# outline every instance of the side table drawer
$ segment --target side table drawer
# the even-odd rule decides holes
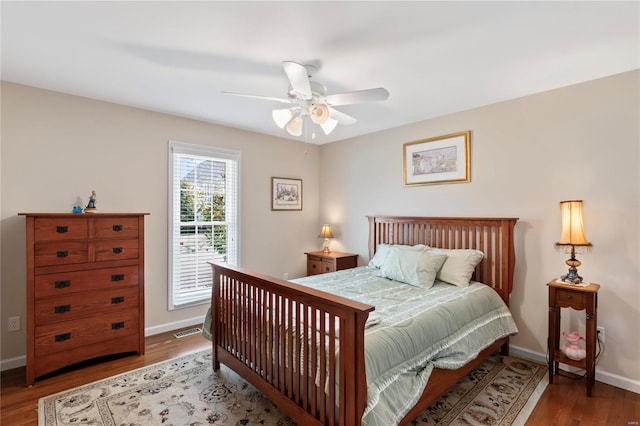
[[[311,258],[311,256],[308,260],[308,274],[311,275],[321,274],[322,272],[322,263],[321,259],[315,258]]]
[[[556,301],[559,306],[565,306],[570,307],[577,310],[581,310],[585,308],[585,297],[584,293],[580,293],[569,290],[557,289],[556,292]]]

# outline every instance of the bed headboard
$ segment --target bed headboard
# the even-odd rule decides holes
[[[507,305],[509,305],[509,297],[512,290],[515,264],[514,237],[514,228],[518,218],[482,218],[460,217],[413,217],[391,216],[368,216],[369,224],[369,257],[372,258],[379,243],[408,245],[423,244],[433,247],[452,249],[474,249],[482,251],[485,256],[474,272],[473,279],[491,286],[500,295]]]

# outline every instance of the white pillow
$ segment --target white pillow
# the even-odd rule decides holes
[[[453,249],[431,248],[429,247],[424,250],[431,253],[442,254],[448,256],[437,275],[437,279],[443,281],[460,286],[468,286],[476,266],[481,262],[484,257],[484,253],[478,250],[468,249]]]
[[[420,244],[412,246],[406,245],[391,245],[382,243],[377,246],[376,251],[373,258],[372,258],[367,266],[379,268],[384,264],[385,260],[390,248],[395,248],[403,250],[412,250],[421,251],[428,247],[427,246]]]
[[[395,281],[398,281],[419,287],[424,287],[428,288],[432,286],[435,280],[437,273],[447,258],[446,254],[439,254],[421,250],[410,250],[391,247],[380,269],[380,275]]]

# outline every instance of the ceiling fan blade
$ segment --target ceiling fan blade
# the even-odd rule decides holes
[[[292,103],[292,100],[283,98],[268,97],[264,96],[246,94],[230,92],[222,91],[221,93],[229,95],[245,97],[260,99],[267,100],[275,101],[283,103],[290,104]]]
[[[342,112],[329,107],[329,117],[335,120],[339,123],[343,125],[349,125],[354,123],[358,120],[353,117]]]
[[[332,106],[344,105],[376,101],[383,101],[387,99],[390,93],[384,88],[375,88],[373,89],[369,89],[358,91],[347,92],[338,94],[327,95],[325,98],[326,103]]]
[[[303,96],[304,99],[310,99],[312,96],[311,86],[307,69],[302,65],[291,61],[284,61],[282,62],[284,70],[288,78],[292,88],[295,92]]]

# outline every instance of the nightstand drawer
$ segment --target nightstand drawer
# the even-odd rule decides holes
[[[325,273],[334,272],[338,269],[336,269],[336,264],[332,261],[323,261],[322,264],[321,269],[322,273]]]
[[[570,290],[560,289],[556,289],[556,301],[559,306],[564,306],[571,307],[577,310],[582,310],[585,306],[585,297],[584,293],[581,293]]]

